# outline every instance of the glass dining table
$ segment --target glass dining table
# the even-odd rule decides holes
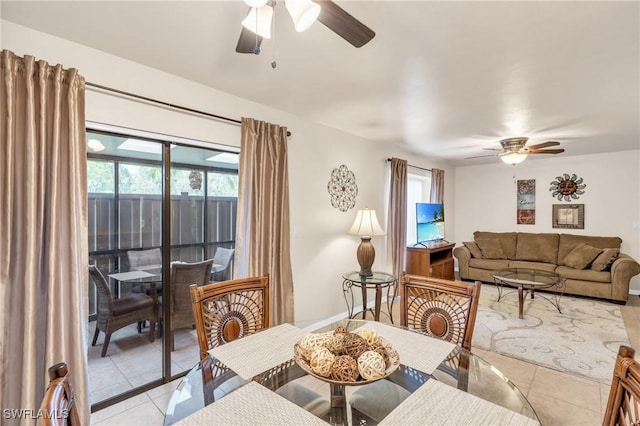
[[[193,367],[174,391],[165,413],[165,425],[189,425],[206,424],[213,420],[220,424],[241,424],[248,421],[254,424],[269,424],[271,420],[281,424],[325,424],[342,425],[359,424],[352,419],[354,397],[359,389],[370,387],[370,392],[386,392],[382,395],[358,399],[358,411],[377,410],[376,404],[398,404],[379,424],[481,424],[503,424],[540,425],[539,420],[533,408],[516,386],[498,370],[478,356],[462,348],[411,329],[372,321],[348,319],[339,321],[312,332],[317,333],[344,327],[351,332],[371,328],[396,348],[400,358],[400,367],[384,379],[389,386],[381,386],[376,382],[359,386],[335,385],[309,374],[295,362],[293,355],[293,343],[309,332],[287,324],[271,328],[224,345]],[[296,383],[312,390],[327,402],[327,410],[318,412],[318,404],[300,404],[290,392],[280,392],[286,385]],[[223,374],[211,375],[212,366],[222,366]]]

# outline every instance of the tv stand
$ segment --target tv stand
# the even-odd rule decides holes
[[[444,239],[441,239],[437,240],[433,240],[415,243],[412,247],[419,247],[430,248],[436,246],[438,246],[443,243],[450,243],[446,240]]]
[[[408,274],[412,274],[424,276],[451,280],[455,280],[454,269],[453,249],[456,243],[451,243],[445,240],[420,243],[420,247],[415,246],[406,248],[405,270]]]

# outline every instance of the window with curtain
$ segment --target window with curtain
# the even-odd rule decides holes
[[[408,246],[417,243],[416,218],[416,203],[429,202],[430,198],[431,178],[431,172],[425,170],[424,174],[407,173],[407,237],[406,241]]]

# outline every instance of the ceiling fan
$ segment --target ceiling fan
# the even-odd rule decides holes
[[[294,22],[297,31],[301,32],[308,28],[316,19],[338,35],[357,48],[361,47],[374,38],[376,33],[347,12],[331,0],[284,0],[285,5]],[[244,0],[251,8],[249,14],[243,21],[242,30],[236,48],[236,52],[259,54],[262,38],[271,38],[271,30],[273,14],[273,10],[276,5],[276,0]]]
[[[564,149],[560,148],[554,149],[544,149],[552,146],[556,146],[560,145],[560,142],[554,141],[548,141],[533,145],[525,146],[528,140],[528,137],[515,137],[501,140],[500,143],[503,149],[495,148],[484,148],[485,150],[502,151],[498,153],[471,157],[467,157],[467,159],[486,157],[496,155],[505,163],[514,165],[523,161],[530,154],[558,154],[564,152]]]

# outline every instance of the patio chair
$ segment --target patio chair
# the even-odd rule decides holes
[[[213,259],[213,263],[220,266],[214,267],[212,281],[223,281],[231,279],[230,272],[230,264],[234,254],[235,250],[221,247],[218,247],[214,255]]]
[[[171,312],[172,352],[175,347],[175,342],[174,331],[186,327],[193,328],[196,323],[192,307],[189,286],[193,284],[200,286],[207,284],[210,280],[213,259],[195,263],[180,263],[176,262],[171,264],[171,269],[172,301],[170,310]],[[160,305],[163,303],[160,297]]]
[[[129,264],[129,268],[132,270],[152,266],[161,267],[162,261],[162,254],[160,248],[153,248],[155,249],[139,250],[131,250],[127,251],[127,256]]]
[[[414,275],[402,274],[400,282],[400,317],[402,326],[412,328],[440,339],[448,341],[470,351],[473,332],[478,306],[481,282],[467,283]],[[388,380],[381,380],[356,390],[349,400],[352,412],[353,424],[369,425],[378,423],[410,394],[408,391]],[[466,390],[468,381],[467,371],[468,359],[462,353],[445,361],[449,363],[448,373],[456,379],[458,388]]]
[[[629,346],[621,345],[619,348],[614,368],[612,382],[602,426],[611,426],[618,425],[623,426],[640,425],[640,363],[634,359],[635,354],[635,350]]]
[[[37,426],[81,426],[79,415],[75,403],[75,396],[67,365],[64,361],[50,367],[48,371],[50,381],[47,387],[42,401],[40,407],[40,412],[48,414],[44,416],[38,417]]]
[[[269,274],[263,276],[216,282],[203,286],[190,285],[192,305],[196,324],[204,382],[208,383],[219,377],[229,373],[228,368],[217,361],[213,362],[208,354],[209,350],[269,327]],[[330,410],[330,402],[314,391],[296,382],[289,382],[275,391],[280,395],[320,417],[326,417]]]
[[[95,265],[89,265],[89,272],[90,278],[96,287],[98,295],[98,302],[96,326],[94,336],[92,342],[92,347],[96,344],[100,331],[105,333],[101,356],[106,356],[107,349],[109,344],[112,333],[130,324],[137,324],[142,321],[149,320],[150,324],[149,340],[154,342],[156,320],[157,322],[156,308],[153,297],[140,293],[131,294],[118,299],[114,299],[110,289],[104,277]],[[151,283],[152,286],[156,285]]]

